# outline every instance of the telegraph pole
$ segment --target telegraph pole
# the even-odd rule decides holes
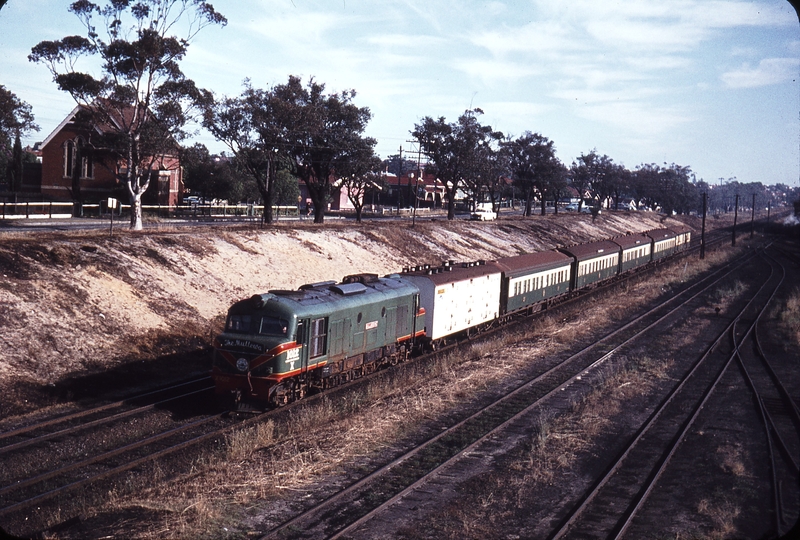
[[[751,233],[750,237],[753,238],[754,234],[754,221],[755,209],[756,195],[757,194],[753,193],[752,200],[751,221]]]
[[[738,216],[739,195],[736,193],[735,200],[735,205],[734,222],[732,232],[732,246],[735,247],[736,245],[736,228]]]
[[[702,223],[701,235],[700,252],[700,259],[704,259],[705,255],[705,229],[706,225],[707,203],[707,192],[703,192],[703,197]]]

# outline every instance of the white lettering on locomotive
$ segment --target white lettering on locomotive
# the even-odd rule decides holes
[[[286,354],[286,358],[285,362],[289,365],[289,370],[293,370],[296,368],[294,366],[295,362],[299,361],[300,352],[300,348],[295,348],[287,351]]]

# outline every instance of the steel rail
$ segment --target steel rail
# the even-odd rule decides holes
[[[187,381],[163,388],[155,390],[118,401],[89,409],[50,419],[26,426],[0,433],[0,440],[19,435],[38,429],[52,425],[76,419],[113,408],[122,406],[128,404],[133,401],[149,396],[184,386],[201,382],[205,380],[210,380],[209,376],[199,378]]]
[[[278,533],[323,510],[324,506],[330,506],[384,473],[414,456],[426,448],[492,408],[508,401],[517,395],[598,346],[604,343],[656,311],[671,303],[677,302],[681,296],[689,293],[692,289],[703,287],[702,289],[683,302],[687,303],[744,264],[751,257],[747,257],[736,266],[729,264],[721,267],[663,303],[656,306],[629,322],[579,351],[563,361],[519,386],[496,401],[446,429],[389,463],[367,475],[311,508],[277,526],[263,536],[261,540],[275,538]],[[631,338],[581,371],[577,375],[585,373],[590,369],[607,359],[617,350],[629,343],[634,338]],[[673,314],[681,306],[677,306],[642,331],[646,331]],[[564,387],[564,382],[557,387]],[[705,285],[706,281],[712,281]],[[725,269],[729,270],[722,274]]]
[[[674,439],[674,444],[667,456],[663,459],[660,466],[637,503],[625,518],[613,538],[618,539],[623,536],[629,527],[633,519],[649,497],[656,484],[663,474],[670,460],[677,450],[690,428],[694,423],[702,408],[710,397],[714,389],[734,358],[739,356],[739,350],[734,334],[734,349],[716,381],[707,390],[702,401],[696,408],[690,419],[686,423],[679,436]],[[742,343],[752,333],[758,322],[758,317],[750,325],[742,338]],[[778,286],[772,292],[763,308],[759,310],[759,316],[763,313],[776,294]],[[766,286],[768,281],[772,278],[772,273],[758,291],[753,296],[746,307],[750,305]]]
[[[228,413],[221,413],[202,418],[193,422],[171,429],[130,444],[111,450],[72,464],[23,480],[17,482],[4,487],[0,488],[0,495],[4,495],[18,489],[32,485],[50,479],[54,477],[86,466],[91,465],[121,454],[159,441],[194,427],[197,427],[219,418],[220,418]],[[7,514],[8,508],[4,508],[0,510],[0,516]]]
[[[207,392],[215,388],[211,386],[169,398],[106,417],[100,418],[92,421],[68,428],[53,432],[5,446],[0,447],[0,455],[15,450],[17,450],[35,444],[82,430],[111,422],[141,413],[155,408],[166,403],[191,396],[200,393]]]

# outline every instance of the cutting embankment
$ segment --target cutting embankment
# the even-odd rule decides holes
[[[207,348],[214,333],[220,330],[227,307],[236,300],[272,289],[292,289],[306,283],[339,279],[351,273],[394,273],[409,265],[498,258],[668,226],[678,222],[647,213],[607,213],[597,217],[569,214],[529,218],[508,218],[489,223],[433,221],[364,223],[334,222],[319,226],[287,222],[263,229],[253,225],[173,229],[166,226],[137,233],[122,231],[111,237],[105,232],[25,233],[2,232],[0,248],[0,418],[60,402],[162,383],[209,369]],[[683,221],[697,230],[697,222]]]

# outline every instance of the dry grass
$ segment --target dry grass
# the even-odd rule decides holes
[[[745,465],[745,461],[744,450],[738,445],[734,446],[728,445],[719,447],[716,451],[721,461],[721,467],[724,471],[732,474],[737,477],[750,476]]]
[[[800,290],[795,289],[788,297],[782,307],[778,312],[778,319],[780,323],[786,330],[790,334],[796,345],[800,345]]]
[[[730,502],[722,501],[712,502],[706,499],[702,499],[698,504],[698,513],[705,516],[709,517],[714,524],[714,528],[704,536],[713,540],[729,538],[736,538],[737,529],[734,522],[740,513],[740,508]]]

